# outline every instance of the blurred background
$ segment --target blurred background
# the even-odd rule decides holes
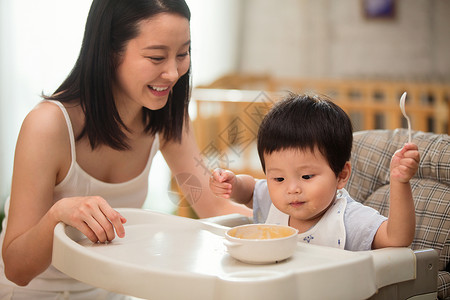
[[[381,109],[395,102],[398,109],[399,92],[406,90],[411,91],[411,112],[425,111],[418,106],[424,103],[431,113],[425,117],[414,116],[412,125],[421,130],[448,133],[448,106],[450,95],[450,0],[238,0],[187,0],[192,12],[191,24],[192,46],[193,94],[191,114],[199,129],[209,123],[210,132],[197,132],[200,147],[210,167],[217,165],[258,174],[258,158],[254,151],[254,135],[258,122],[249,111],[256,108],[255,103],[269,104],[275,102],[277,93],[283,90],[316,91],[330,95],[347,108],[358,130],[405,126],[404,122],[391,117]],[[0,0],[0,203],[9,195],[15,144],[23,117],[41,100],[40,93],[51,94],[69,73],[77,57],[91,0]],[[172,213],[180,209],[179,196],[171,187],[171,174],[159,154],[153,164],[150,179],[150,190],[146,207],[159,211]],[[229,143],[230,128],[238,129],[240,125],[249,130],[248,143]],[[352,99],[356,100],[359,108],[370,107],[373,120],[350,106]],[[216,162],[212,161],[211,152],[216,151]],[[379,106],[375,105],[370,101],[379,101]],[[238,114],[247,111],[246,117]],[[229,109],[227,102],[234,105]],[[242,169],[243,162],[248,164]]]

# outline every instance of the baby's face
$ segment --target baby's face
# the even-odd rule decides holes
[[[316,148],[313,152],[309,150],[302,151],[295,149],[287,149],[264,155],[265,161],[267,182],[270,196],[273,203],[280,211],[290,215],[289,225],[293,226],[303,232],[317,223],[335,198],[337,189],[343,187],[339,179],[330,167],[324,156]]]

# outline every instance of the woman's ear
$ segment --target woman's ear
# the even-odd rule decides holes
[[[340,189],[344,188],[347,182],[350,177],[351,173],[351,165],[350,161],[347,161],[344,166],[342,170],[339,174],[337,180],[338,178],[338,183],[337,188]]]

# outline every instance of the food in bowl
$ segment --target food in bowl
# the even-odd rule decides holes
[[[265,224],[251,224],[234,227],[228,230],[225,235],[226,239],[225,244],[227,246],[228,252],[232,257],[240,261],[254,264],[275,263],[286,259],[294,254],[297,244],[297,240],[298,230],[288,226]]]
[[[292,235],[295,233],[295,229],[291,227],[274,225],[266,225],[258,224],[256,225],[251,225],[235,227],[228,231],[228,235],[238,238],[243,239],[273,239],[287,237]]]

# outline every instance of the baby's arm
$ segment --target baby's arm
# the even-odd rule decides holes
[[[248,175],[236,175],[231,171],[218,168],[213,171],[209,181],[209,185],[211,190],[216,196],[228,199],[230,198],[234,200],[235,202],[246,205],[247,207],[252,208],[252,202],[253,192],[255,185],[255,180],[252,176]]]
[[[403,148],[395,152],[392,158],[390,168],[390,203],[388,220],[381,225],[376,234],[373,243],[373,249],[387,247],[407,247],[412,243],[415,233],[415,210],[410,183],[410,179],[414,176],[418,169],[420,158],[417,145],[408,142]]]

